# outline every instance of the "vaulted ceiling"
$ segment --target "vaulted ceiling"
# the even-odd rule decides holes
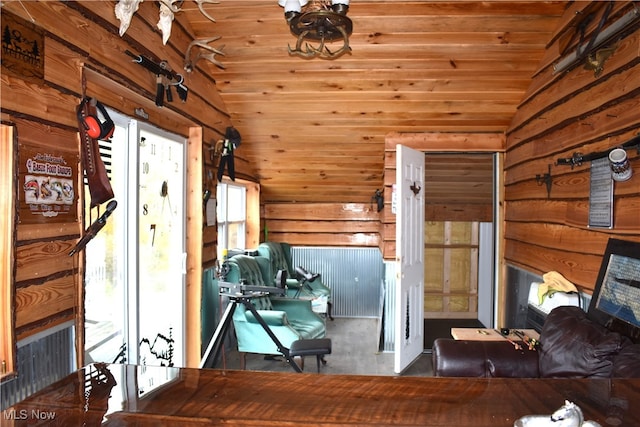
[[[283,10],[275,0],[221,0],[219,4],[205,6],[216,22],[211,22],[198,11],[195,2],[183,2],[183,10],[197,38],[222,36],[213,46],[224,46],[223,69],[207,64],[234,124],[244,139],[236,154],[251,161],[261,182],[263,201],[270,202],[347,201],[368,203],[374,191],[383,185],[384,139],[389,132],[505,132],[535,72],[568,1],[485,1],[481,2],[443,1],[351,0],[348,15],[353,22],[353,33],[349,40],[352,51],[334,60],[302,58],[288,55],[287,45],[295,46],[296,41],[285,22]]]

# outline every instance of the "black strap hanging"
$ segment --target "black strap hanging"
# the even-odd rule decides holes
[[[220,161],[217,173],[217,177],[218,181],[221,181],[224,174],[225,167],[228,171],[228,175],[231,180],[235,182],[234,150],[241,144],[241,137],[238,131],[233,127],[227,127],[225,133],[225,139],[221,141],[222,145]]]

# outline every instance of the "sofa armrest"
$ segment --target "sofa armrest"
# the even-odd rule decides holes
[[[432,353],[434,376],[445,377],[499,377],[534,378],[539,376],[538,363],[538,352],[526,349],[516,350],[512,344],[506,341],[485,341],[455,340],[447,338],[437,338],[434,343]]]

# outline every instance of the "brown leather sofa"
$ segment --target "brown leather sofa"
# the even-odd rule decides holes
[[[525,347],[521,350],[516,350],[512,344],[506,341],[470,341],[439,338],[435,340],[432,352],[434,375],[442,377],[484,377],[553,378],[640,377],[640,344],[634,344],[627,338],[616,332],[612,332],[587,318],[586,313],[578,307],[562,306],[554,309],[547,317],[540,335],[540,347],[536,350],[530,350]]]

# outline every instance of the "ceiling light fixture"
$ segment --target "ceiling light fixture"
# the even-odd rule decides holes
[[[288,46],[289,55],[295,55],[305,58],[319,57],[325,59],[334,59],[352,50],[349,45],[349,37],[352,33],[352,21],[346,16],[349,6],[349,0],[278,0],[279,5],[284,8],[284,15],[292,33],[298,38],[295,49]],[[342,40],[342,47],[334,51],[330,50],[325,44],[328,43]],[[319,43],[316,47],[310,43]],[[305,50],[301,49],[305,42]]]

